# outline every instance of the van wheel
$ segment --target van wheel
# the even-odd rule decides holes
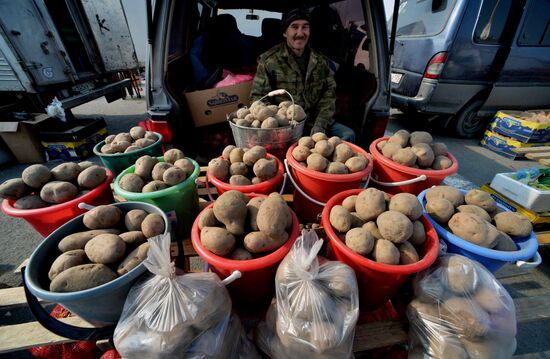
[[[454,122],[454,128],[456,135],[462,138],[472,138],[480,134],[485,127],[486,123],[485,119],[477,115],[478,111],[482,106],[485,101],[483,100],[474,100],[463,107],[454,117],[453,124]]]

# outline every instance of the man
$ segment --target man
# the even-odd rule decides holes
[[[353,130],[341,124],[334,121],[332,117],[335,111],[335,91],[336,85],[333,73],[330,68],[328,58],[308,46],[308,40],[310,35],[309,18],[309,12],[302,9],[296,9],[284,14],[282,21],[282,30],[285,40],[259,56],[257,70],[253,83],[250,97],[251,101],[257,100],[271,91],[277,89],[284,89],[291,93],[296,103],[303,107],[307,115],[306,130],[311,134],[322,132],[329,136],[337,136],[347,141],[354,142],[355,135]],[[275,100],[278,102],[289,99],[280,97]]]

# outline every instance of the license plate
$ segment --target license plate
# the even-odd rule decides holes
[[[397,84],[400,82],[403,75],[404,74],[396,73],[391,73],[391,82]]]
[[[81,84],[76,85],[72,87],[73,91],[80,93],[85,93],[89,92],[95,88],[93,81],[89,81]]]

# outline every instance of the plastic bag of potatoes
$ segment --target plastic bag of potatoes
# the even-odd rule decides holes
[[[347,358],[352,357],[353,340],[355,327],[359,315],[357,282],[353,269],[340,262],[327,260],[317,255],[323,243],[314,232],[304,230],[278,268],[276,276],[276,300],[269,309],[265,322],[259,324],[256,334],[256,343],[263,352],[273,358]]]
[[[407,308],[407,314],[410,324],[410,347],[409,358],[452,358],[499,359],[512,357],[516,349],[516,335],[517,329],[514,303],[508,293],[492,274],[479,263],[459,255],[446,255],[439,258],[431,268],[419,274],[414,281],[414,298]]]
[[[195,273],[176,275],[174,264],[170,262],[170,235],[149,238],[150,249],[144,264],[153,275],[145,276],[133,285],[128,294],[121,317],[116,327],[114,335],[114,344],[119,353],[125,358],[240,358],[242,352],[251,346],[247,342],[247,337],[243,337],[240,322],[237,317],[231,314],[231,300],[225,286],[215,273]],[[254,358],[253,353],[246,356]]]

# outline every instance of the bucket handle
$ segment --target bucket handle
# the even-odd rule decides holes
[[[373,182],[378,185],[389,187],[393,187],[398,186],[412,184],[414,183],[423,181],[427,179],[426,175],[423,174],[415,178],[403,181],[395,182],[382,182],[375,179],[371,177],[372,182]]]
[[[222,284],[223,284],[226,286],[230,284],[234,281],[242,277],[242,273],[238,270],[234,270],[229,276],[222,280]],[[209,264],[207,263],[206,262],[203,266],[203,272],[209,272],[210,268]]]
[[[78,205],[78,208],[81,209],[89,211],[90,210],[96,207],[92,205],[90,205],[84,202],[80,202]]]
[[[23,279],[23,285],[26,298],[29,307],[36,320],[45,328],[55,334],[63,337],[75,340],[95,341],[99,340],[108,339],[113,336],[116,325],[98,328],[83,328],[64,323],[50,316],[50,314],[42,307],[37,298],[30,291],[27,286],[25,278],[25,271],[26,267],[22,267],[21,271]]]
[[[210,191],[209,182],[207,178],[207,180],[203,182],[198,179],[194,182],[198,185],[198,183],[205,183],[205,187],[207,195],[208,196],[210,201],[213,202],[214,202],[214,199]]]
[[[542,263],[542,259],[541,256],[538,251],[537,251],[532,259],[534,260],[532,261],[524,261],[520,260],[516,262],[516,266],[520,268],[526,269],[530,269],[534,268],[538,266]]]

